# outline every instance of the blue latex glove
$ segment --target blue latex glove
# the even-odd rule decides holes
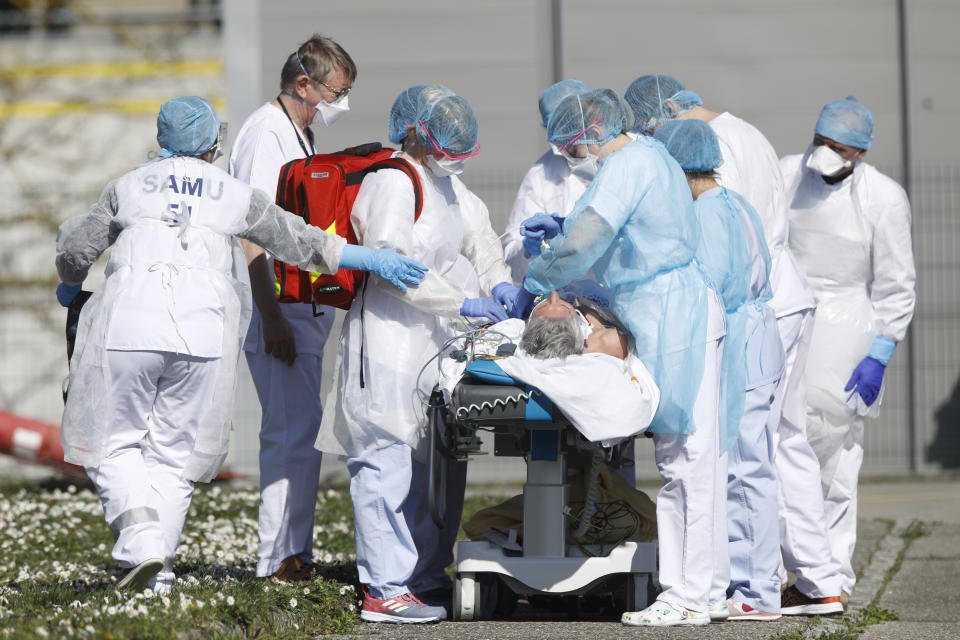
[[[533,309],[536,296],[524,287],[521,287],[515,300],[514,306],[509,308],[510,316],[516,318],[526,318]]]
[[[406,291],[406,285],[418,285],[423,279],[425,274],[429,269],[420,262],[402,255],[391,249],[382,249],[376,250],[361,246],[348,244],[344,246],[340,262],[339,268],[370,271],[396,287],[402,291]]]
[[[539,256],[541,253],[541,240],[529,237],[523,237],[522,241],[522,245],[526,253],[532,256]]]
[[[496,301],[490,298],[466,298],[461,306],[460,313],[465,316],[474,317],[485,317],[495,322],[506,320],[508,316],[503,307]]]
[[[563,228],[563,218],[556,214],[552,214],[538,213],[525,220],[521,225],[520,230],[521,235],[539,240],[547,240],[551,239],[560,233]]]
[[[867,406],[872,405],[877,398],[882,384],[885,366],[873,357],[867,356],[858,364],[846,386],[844,391],[856,390],[860,395]]]
[[[504,281],[495,286],[492,290],[492,298],[508,310],[514,307],[517,297],[520,292],[520,288],[508,282]]]
[[[81,290],[83,284],[71,285],[67,285],[61,282],[56,289],[56,294],[58,302],[64,307],[69,307],[72,301]]]

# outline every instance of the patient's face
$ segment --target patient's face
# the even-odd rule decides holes
[[[547,299],[543,300],[532,310],[531,315],[537,315],[552,319],[560,319],[570,314],[575,312],[573,305],[561,299],[556,291],[552,291]]]
[[[585,341],[584,353],[604,353],[620,359],[626,359],[628,345],[626,337],[614,328],[604,326],[599,318],[588,312],[585,316],[591,327],[591,331]]]

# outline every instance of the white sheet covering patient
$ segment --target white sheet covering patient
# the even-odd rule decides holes
[[[586,439],[606,445],[640,434],[649,426],[659,402],[659,390],[643,363],[630,352],[625,331],[611,322],[612,317],[588,305],[582,306],[583,312],[554,293],[533,310],[529,326],[533,327],[539,318],[553,320],[558,324],[544,332],[553,341],[567,341],[555,352],[565,357],[543,357],[553,347],[532,341],[527,323],[518,319],[510,319],[491,325],[474,344],[475,354],[493,355],[500,344],[513,342],[518,345],[514,355],[497,360],[497,364],[508,375],[540,390],[561,410]],[[462,374],[466,365],[445,365],[444,384],[450,391]]]

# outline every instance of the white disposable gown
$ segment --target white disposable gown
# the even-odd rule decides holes
[[[91,264],[112,244],[105,281],[82,309],[71,367],[70,390],[61,427],[66,461],[95,468],[103,457],[111,402],[108,350],[153,350],[221,359],[212,403],[206,407],[184,475],[189,480],[208,481],[216,475],[228,451],[237,358],[250,315],[250,296],[245,256],[234,236],[248,238],[289,262],[306,268],[337,269],[344,240],[305,225],[303,220],[273,205],[271,197],[235,179],[213,165],[193,157],[175,157],[148,162],[109,184],[89,213],[64,222],[58,235],[56,264],[61,278],[66,284],[82,283]]]
[[[807,154],[784,157],[781,164],[788,187],[791,245],[817,298],[818,306],[806,371],[808,438],[820,461],[827,528],[832,554],[841,571],[843,590],[851,591],[855,578],[849,561],[856,541],[856,485],[863,454],[863,416],[846,404],[851,392],[843,390],[857,364],[867,356],[876,335],[883,335],[897,342],[903,339],[915,308],[915,270],[911,242],[911,213],[905,192],[898,184],[866,163],[858,162],[852,175],[832,186],[805,166]]]
[[[511,269],[514,281],[520,283],[534,257],[524,250],[519,227],[525,220],[538,213],[557,214],[565,217],[571,212],[576,201],[586,190],[588,183],[571,173],[565,159],[550,149],[539,158],[526,173],[521,183],[507,223],[507,232],[502,242],[505,260]]]
[[[400,171],[382,171],[366,176],[353,207],[351,219],[359,242],[371,248],[391,248],[428,266],[430,270],[420,285],[402,292],[370,275],[345,318],[337,363],[337,379],[327,400],[316,448],[340,455],[356,455],[380,442],[404,442],[416,451],[427,419],[419,394],[429,395],[439,378],[436,363],[425,364],[455,332],[466,291],[462,279],[469,262],[479,282],[479,293],[488,296],[495,285],[510,279],[500,243],[490,224],[487,206],[455,176],[438,178],[417,164],[423,193],[422,214],[414,224],[414,193],[410,179]]]

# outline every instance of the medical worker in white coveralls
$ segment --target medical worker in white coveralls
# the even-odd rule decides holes
[[[903,340],[915,308],[915,271],[911,240],[911,213],[906,194],[898,184],[862,160],[874,141],[872,113],[852,97],[825,104],[816,124],[813,141],[804,154],[784,157],[781,161],[785,182],[790,224],[790,246],[799,261],[819,302],[807,368],[807,425],[810,442],[820,462],[828,539],[832,558],[840,570],[843,593],[850,594],[856,582],[851,560],[856,541],[857,481],[863,457],[864,415],[877,415],[885,370],[898,343]]]
[[[245,237],[300,268],[333,272],[340,267],[370,269],[402,289],[421,280],[426,267],[391,250],[379,251],[352,246],[274,205],[273,196],[244,184],[211,164],[220,147],[220,122],[209,101],[193,95],[164,102],[157,119],[159,156],[111,182],[87,214],[65,221],[58,234],[56,264],[61,281],[57,292],[60,303],[67,306],[79,291],[91,265],[112,244],[104,282],[84,306],[80,318],[62,427],[65,460],[85,467],[100,496],[106,520],[117,539],[111,556],[125,572],[118,587],[168,592],[174,583],[173,562],[195,481],[211,481],[227,455],[239,349],[249,321],[251,304],[246,262],[236,237]]]

